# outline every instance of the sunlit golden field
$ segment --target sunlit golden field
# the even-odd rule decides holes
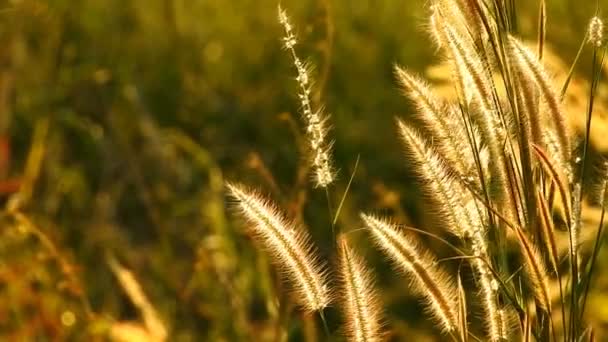
[[[0,231],[0,341],[608,341],[608,250],[603,246],[608,189],[608,69],[604,23],[608,1],[539,0],[231,1],[197,0],[99,0],[79,1],[7,0],[0,4]]]

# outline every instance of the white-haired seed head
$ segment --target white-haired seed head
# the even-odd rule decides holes
[[[422,248],[413,237],[405,234],[394,224],[389,221],[370,215],[361,214],[362,219],[369,230],[375,243],[394,263],[397,269],[404,271],[411,281],[411,285],[415,291],[424,297],[429,312],[440,326],[444,332],[455,332],[458,328],[458,314],[457,288],[453,279],[441,268],[437,265],[437,261],[427,250]]]
[[[237,200],[238,207],[242,215],[251,225],[251,230],[255,236],[273,256],[273,261],[284,271],[296,290],[296,299],[305,308],[310,311],[316,311],[321,310],[329,304],[330,298],[328,283],[324,268],[319,261],[316,251],[311,243],[308,234],[300,227],[286,220],[283,215],[276,206],[254,191],[250,191],[241,186],[228,183],[227,186],[232,197]]]
[[[340,260],[340,273],[342,282],[342,300],[345,313],[345,328],[348,341],[357,342],[378,342],[382,340],[382,333],[381,312],[378,295],[374,288],[374,283],[372,275],[365,265],[364,261],[360,256],[355,253],[349,245],[345,236],[338,237],[338,245]]]

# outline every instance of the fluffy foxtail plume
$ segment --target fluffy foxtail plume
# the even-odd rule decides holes
[[[419,133],[401,120],[397,119],[398,128],[409,158],[415,164],[414,168],[422,182],[426,187],[426,193],[431,200],[437,204],[437,209],[442,219],[444,220],[446,228],[457,236],[463,236],[462,228],[468,223],[465,217],[461,212],[457,211],[459,200],[458,190],[463,190],[454,180],[447,167],[445,161],[440,158],[426,143]]]
[[[438,0],[434,5],[434,7],[440,9],[447,17],[446,19],[462,34],[470,37],[475,40],[482,38],[485,34],[485,30],[481,19],[477,12],[475,2],[479,0]]]
[[[436,204],[446,227],[455,234],[469,241],[469,246],[476,257],[471,262],[479,281],[482,300],[486,314],[486,321],[488,333],[491,341],[497,341],[506,337],[508,332],[502,329],[503,323],[498,302],[498,284],[486,262],[490,261],[487,249],[487,241],[485,235],[484,217],[480,213],[479,208],[475,200],[467,189],[458,181],[454,180],[442,162],[419,134],[400,120],[398,120],[400,132],[411,160],[421,166],[416,169],[427,188],[426,192]]]
[[[430,135],[434,137],[434,143],[437,150],[443,158],[459,172],[461,176],[469,176],[475,173],[475,158],[473,154],[473,150],[465,137],[467,133],[466,128],[462,119],[458,117],[455,111],[450,108],[433,94],[425,81],[398,66],[395,66],[395,73],[398,80],[402,87],[404,95],[408,97],[417,108],[417,118],[424,124],[424,128]]]
[[[458,311],[459,306],[457,297],[458,289],[454,281],[443,269],[439,268],[435,259],[428,251],[418,246],[413,237],[408,236],[401,232],[397,226],[387,221],[363,213],[361,217],[370,231],[375,243],[394,263],[397,268],[404,271],[408,275],[415,290],[424,297],[429,310],[440,325],[443,331],[451,333],[457,333],[459,328]]]
[[[539,111],[538,105],[535,100],[538,96],[538,90],[533,79],[525,65],[522,65],[522,60],[517,58],[510,58],[509,61],[515,77],[514,81],[519,110],[521,115],[525,114],[525,122],[529,123],[529,134],[531,137],[530,142],[543,146],[544,144],[542,137],[542,126],[546,121],[543,111]],[[525,133],[526,133],[526,130],[521,130]],[[521,121],[521,118],[516,121]]]
[[[476,207],[476,202],[470,193],[450,171],[446,164],[417,131],[398,119],[399,132],[403,141],[408,156],[412,163],[416,165],[415,169],[422,183],[425,187],[425,193],[434,203],[444,223],[444,228],[458,236],[465,237],[470,229],[477,229],[484,221]]]
[[[346,330],[348,341],[357,342],[375,342],[381,340],[381,312],[378,297],[374,290],[374,286],[371,274],[366,268],[363,261],[349,246],[345,236],[341,236],[338,241],[340,260],[340,270],[342,281],[344,310],[345,312]]]
[[[315,186],[325,188],[334,181],[335,175],[335,171],[331,163],[331,142],[327,141],[328,126],[326,117],[321,108],[313,110],[310,97],[312,82],[307,68],[297,55],[294,46],[298,43],[286,12],[279,5],[278,10],[279,23],[283,25],[285,35],[283,39],[284,46],[290,53],[298,75],[296,79],[300,89],[298,96],[300,100],[302,115],[306,123],[306,133],[309,141],[310,157],[314,173]]]
[[[537,85],[536,77],[534,73],[530,71],[530,66],[526,59],[521,56],[521,49],[511,42],[509,45],[510,51],[510,62],[515,75],[519,81],[518,88],[521,88],[521,98],[524,104],[523,109],[527,114],[527,119],[530,124],[531,142],[545,149],[552,162],[563,172],[567,180],[571,180],[572,175],[569,154],[564,151],[563,146],[563,138],[560,138],[559,124],[555,126],[559,129],[553,129],[553,122],[556,116],[550,116],[543,110],[532,100],[538,98],[538,94],[543,93]],[[528,50],[527,53],[531,55],[533,53]],[[548,126],[552,129],[542,129]]]
[[[540,64],[536,55],[515,38],[510,35],[509,40],[513,57],[517,60],[519,64],[525,67],[527,72],[531,77],[532,81],[536,84],[540,92],[542,100],[548,107],[551,119],[554,125],[559,144],[556,146],[559,148],[560,160],[570,161],[571,146],[570,139],[567,125],[566,118],[562,110],[559,98],[551,85],[549,77],[541,64]],[[571,176],[570,166],[566,164],[567,169],[565,171],[570,179]]]
[[[327,282],[324,269],[318,260],[315,250],[306,231],[285,219],[276,206],[256,193],[234,184],[227,184],[231,196],[236,200],[242,215],[251,225],[251,230],[258,239],[271,254],[275,263],[280,266],[292,283],[297,293],[296,298],[304,308],[310,311],[321,310],[329,304],[330,300],[329,288]]]
[[[487,67],[476,50],[472,41],[465,36],[461,35],[445,17],[441,8],[435,6],[431,15],[431,22],[437,27],[433,30],[438,32],[446,42],[448,57],[452,63],[459,96],[469,115],[475,123],[479,125],[481,133],[488,148],[490,156],[494,162],[490,164],[490,170],[493,177],[491,187],[497,191],[489,191],[498,200],[502,203],[508,217],[516,217],[517,213],[512,209],[514,206],[508,190],[508,178],[504,168],[505,163],[504,150],[505,143],[509,139],[501,121],[501,116],[495,105],[491,74]]]
[[[478,7],[476,3],[479,0],[457,0],[458,6],[467,24],[467,28],[470,32],[473,38],[482,38],[482,35],[485,34],[485,29],[483,26],[482,19],[477,9],[482,10],[484,9],[480,6]]]
[[[549,278],[543,260],[537,247],[532,244],[525,234],[520,228],[516,227],[514,230],[517,236],[524,257],[525,263],[524,269],[532,287],[536,300],[540,307],[550,313],[551,311],[551,298],[550,289],[548,283]]]

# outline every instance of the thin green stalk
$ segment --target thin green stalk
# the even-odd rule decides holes
[[[560,274],[557,274],[557,279],[559,284],[560,296],[561,306],[560,304],[561,309],[562,321],[562,325],[564,340],[568,333],[567,329],[566,324],[565,301],[564,298],[562,280]]]
[[[603,234],[603,230],[605,214],[606,205],[605,201],[608,194],[608,181],[604,187],[603,195],[602,200],[602,207],[601,211],[600,220],[597,232],[589,269],[586,279],[586,284],[584,292],[580,315],[579,319],[582,320],[583,318],[588,294],[598,254],[602,244]]]
[[[319,315],[322,321],[326,337],[329,339],[331,335],[330,334],[329,328],[324,314],[323,310],[319,310]]]
[[[596,47],[593,52],[592,65],[592,83],[590,89],[588,106],[584,142],[583,153],[581,165],[580,176],[579,181],[582,187],[583,183],[586,161],[589,145],[591,124],[594,105],[595,96],[601,75],[602,68],[606,50],[604,49],[600,59],[599,68],[598,70],[597,55],[598,50]],[[583,191],[581,191],[580,195],[580,199],[582,202]]]
[[[598,50],[596,47],[593,51],[592,64],[592,83],[590,89],[587,114],[585,135],[582,159],[581,164],[579,183],[582,189],[584,181],[585,165],[586,165],[590,136],[590,132],[595,96],[601,73],[601,67],[602,67],[605,54],[605,48],[601,57],[598,70],[597,55]],[[575,327],[576,323],[573,317],[578,317],[578,284],[579,280],[578,267],[578,259],[577,246],[572,246],[576,249],[573,254],[572,267],[573,272],[572,277],[572,294],[571,333],[571,337],[574,339],[580,327]],[[578,201],[578,205],[582,205],[583,192],[581,189]],[[575,217],[574,220],[580,221],[580,217]],[[570,228],[573,229],[576,224]],[[582,210],[578,210],[579,214]]]
[[[544,51],[544,46],[546,35],[546,9],[545,0],[540,0],[539,4],[538,29],[538,52],[539,60],[542,60]]]
[[[328,210],[329,215],[330,221],[333,216],[333,211],[330,197],[328,187],[324,187],[326,198],[328,209]],[[336,238],[335,240],[336,237],[334,224],[332,222],[331,226],[332,234],[332,238],[335,242]]]
[[[431,237],[453,249],[456,252],[462,256],[463,256],[467,255],[463,251],[439,236],[430,232],[412,227],[404,226],[402,226],[403,229],[412,231]]]
[[[562,102],[566,92],[574,72],[575,67],[582,53],[584,47],[587,42],[588,34],[589,33],[586,33],[582,41],[575,58],[571,66],[566,79],[563,86],[559,97],[561,102]]]
[[[334,229],[333,228],[336,224],[343,205],[345,201],[347,195],[349,191],[355,175],[357,171],[359,162],[360,160],[360,153],[359,155],[358,153],[357,158],[355,163],[353,172],[351,174],[349,181],[338,206],[332,222],[332,230]]]

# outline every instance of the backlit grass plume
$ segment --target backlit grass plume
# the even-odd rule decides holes
[[[345,314],[344,320],[348,340],[354,342],[373,342],[382,340],[381,327],[381,313],[378,296],[374,287],[373,278],[371,274],[365,265],[363,259],[355,253],[349,245],[345,236],[341,236],[338,241],[338,245],[340,261],[340,273],[342,281],[342,301]]]
[[[426,195],[430,198],[442,220],[442,228],[468,241],[467,246],[476,258],[470,259],[473,268],[478,279],[488,332],[491,340],[496,341],[506,337],[508,333],[503,329],[504,321],[498,300],[498,284],[491,271],[489,265],[491,261],[487,249],[486,228],[483,207],[469,192],[462,182],[451,173],[448,166],[415,129],[398,119],[399,131],[404,142],[408,157],[419,177]]]
[[[279,5],[278,10],[279,22],[283,25],[284,31],[283,43],[285,48],[291,55],[295,67],[297,71],[297,80],[299,88],[298,98],[300,99],[302,115],[306,124],[306,132],[309,144],[311,164],[313,168],[315,186],[325,188],[334,181],[335,173],[331,163],[331,142],[327,142],[328,125],[326,116],[323,112],[322,108],[313,109],[313,105],[310,98],[312,82],[307,66],[303,63],[296,53],[295,48],[297,41],[293,28],[285,11]]]
[[[330,303],[330,294],[325,272],[317,257],[316,252],[310,243],[308,235],[304,229],[285,219],[276,206],[256,193],[234,184],[227,184],[230,194],[236,201],[241,214],[248,222],[251,230],[268,252],[273,256],[273,260],[287,275],[296,291],[296,298],[305,309],[312,311],[322,310]]]
[[[555,84],[536,53],[513,35],[515,7],[475,0],[437,0],[431,2],[429,27],[432,36],[451,68],[456,97],[454,102],[436,96],[425,82],[401,68],[396,68],[396,76],[406,95],[414,104],[421,127],[398,118],[398,130],[403,141],[409,166],[417,176],[432,212],[438,216],[440,227],[460,238],[479,291],[478,298],[484,312],[487,340],[507,341],[521,334],[512,324],[513,311],[519,313],[524,340],[533,336],[538,340],[556,340],[558,327],[553,324],[555,291],[551,291],[551,277],[545,263],[550,262],[560,287],[561,333],[567,341],[577,340],[582,332],[585,301],[579,287],[593,271],[583,265],[581,238],[586,150],[593,108],[594,89],[597,85],[597,76],[592,86],[587,115],[587,129],[582,157],[576,156],[566,114]],[[600,70],[596,66],[603,37],[602,21],[594,17],[589,24],[587,37],[594,49],[594,70]],[[556,226],[566,230],[569,247],[568,268],[560,267],[556,239]],[[511,237],[519,243],[523,266],[520,274],[510,266],[507,245]],[[534,315],[528,315],[530,308],[519,303],[522,298],[535,304]],[[539,22],[544,24],[544,4],[541,5]],[[565,276],[570,280],[566,285],[560,281]],[[542,53],[543,42],[539,42],[538,53]],[[544,31],[537,35],[543,39]],[[577,163],[581,170],[574,170]]]
[[[547,73],[533,52],[522,44],[517,38],[510,36],[509,41],[511,52],[510,58],[519,65],[523,75],[529,76],[528,80],[538,88],[542,101],[548,109],[549,118],[545,119],[542,115],[542,110],[539,114],[540,117],[531,119],[541,121],[541,125],[549,125],[554,126],[552,130],[557,137],[559,143],[555,145],[558,150],[559,155],[554,157],[561,162],[560,168],[567,168],[563,171],[567,176],[571,176],[569,164],[571,157],[571,140],[565,115],[557,93],[554,88]]]
[[[401,67],[395,67],[396,78],[415,111],[412,121],[397,117],[397,130],[403,144],[407,168],[415,175],[424,197],[424,209],[435,229],[432,233],[413,228],[408,229],[437,239],[456,253],[445,260],[461,260],[457,278],[453,261],[441,265],[432,252],[422,247],[414,233],[401,228],[391,220],[365,214],[360,214],[372,241],[407,278],[414,293],[423,299],[427,312],[443,333],[459,341],[582,341],[592,334],[585,319],[585,306],[603,232],[604,200],[594,247],[585,246],[583,212],[589,184],[585,170],[594,99],[603,59],[603,24],[596,16],[591,20],[582,47],[589,45],[593,48],[593,82],[590,90],[583,153],[579,157],[568,124],[568,114],[561,102],[569,81],[559,90],[543,63],[544,41],[538,42],[536,50],[516,38],[516,10],[512,1],[455,0],[431,0],[429,10],[430,32],[449,68],[456,97],[444,98],[434,93],[432,87],[419,76]],[[257,194],[235,185],[227,186],[256,235],[286,272],[298,291],[300,301],[309,311],[320,310],[328,305],[330,298],[325,274],[304,231],[284,218],[274,206]],[[370,273],[352,245],[341,235],[333,246],[337,250],[346,337],[353,341],[375,341],[381,339],[380,306]],[[279,7],[279,20],[284,29],[284,46],[290,53],[298,74],[299,94],[317,187],[326,187],[334,181],[326,119],[320,110],[314,111],[310,98],[311,83],[308,70],[295,53],[296,38],[286,13]],[[545,1],[540,5],[538,38],[545,38]],[[338,208],[338,214],[347,198],[348,187]],[[607,186],[605,181],[602,185],[604,198]],[[451,239],[442,239],[441,232]]]
[[[393,262],[395,268],[404,272],[411,281],[412,286],[425,300],[429,311],[445,332],[456,333],[458,328],[458,312],[457,287],[455,281],[442,269],[438,267],[437,262],[428,251],[419,246],[414,238],[405,234],[393,223],[370,215],[362,214],[362,218],[370,232],[375,243]]]
[[[423,130],[435,137],[434,146],[436,150],[446,162],[446,166],[453,168],[461,176],[470,176],[476,173],[475,157],[469,143],[468,139],[463,139],[467,134],[466,127],[460,118],[458,111],[441,99],[437,98],[431,91],[429,85],[422,79],[398,66],[395,66],[395,73],[405,95],[410,99],[417,109],[417,118],[423,125]],[[477,141],[481,141],[476,130],[475,132]]]

